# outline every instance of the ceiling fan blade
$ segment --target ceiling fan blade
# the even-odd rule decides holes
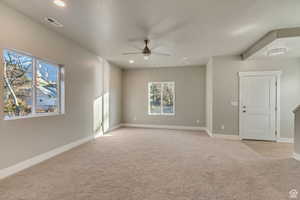
[[[134,44],[131,44],[130,46],[137,50],[143,51],[142,50],[144,49],[142,48],[141,48],[138,46]]]
[[[133,38],[129,38],[128,41],[129,42],[140,42],[146,40],[144,39],[148,37],[131,37]]]
[[[152,52],[153,55],[166,56],[171,56],[171,54],[165,53],[156,52]]]
[[[123,53],[123,55],[131,55],[144,54],[141,52],[126,52],[128,53]]]
[[[154,50],[158,49],[162,47],[162,45],[155,45],[157,46],[152,46],[151,49],[151,51],[156,51]]]

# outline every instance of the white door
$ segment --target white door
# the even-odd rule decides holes
[[[261,76],[257,76],[253,75],[251,76],[241,76],[240,80],[240,137],[243,139],[266,140],[275,141],[276,139],[276,76]]]

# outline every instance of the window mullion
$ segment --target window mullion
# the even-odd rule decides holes
[[[36,98],[37,100],[36,96],[37,88],[36,90],[37,79],[37,75],[36,77],[37,71],[37,66],[36,68],[37,63],[36,58],[33,58],[33,83],[32,85],[33,95],[32,110],[32,114],[35,115],[36,113]]]
[[[151,109],[151,89],[152,83],[148,83],[148,114],[152,114]]]
[[[165,114],[163,112],[163,85],[165,84],[161,83],[160,82],[161,86],[161,115]]]
[[[61,102],[61,67],[59,66],[57,74],[58,79],[57,82],[57,101],[56,99],[58,106],[58,113],[61,113],[61,105],[62,107]]]

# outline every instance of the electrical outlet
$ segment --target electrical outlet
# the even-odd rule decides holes
[[[134,117],[134,121],[138,120],[137,119],[137,117]]]
[[[225,129],[225,125],[221,125],[221,130],[224,130]]]
[[[200,120],[196,120],[196,123],[199,124],[200,124]]]

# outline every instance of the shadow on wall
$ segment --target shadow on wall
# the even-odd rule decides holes
[[[95,137],[103,136],[105,133],[109,131],[109,93],[105,93],[104,95],[99,97],[94,100],[93,111],[94,121],[93,119],[94,127],[94,133]]]

